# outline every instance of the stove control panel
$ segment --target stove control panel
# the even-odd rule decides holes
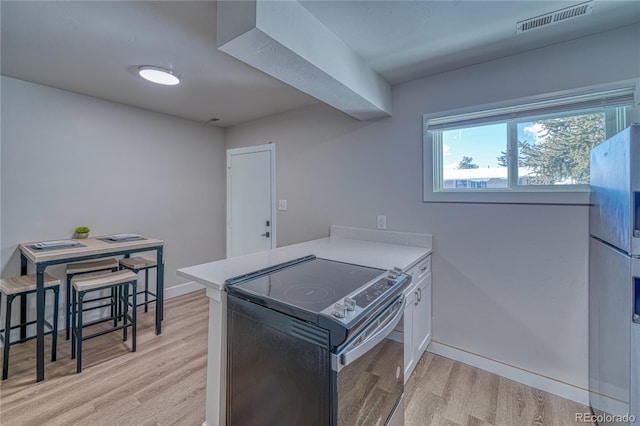
[[[386,292],[388,288],[396,283],[397,275],[396,278],[391,278],[387,277],[380,280],[374,283],[354,296],[353,298],[356,302],[357,306],[362,308],[366,308],[370,303],[374,301],[384,293]]]
[[[375,301],[388,291],[389,289],[403,280],[402,269],[396,267],[388,271],[386,275],[379,278],[371,283],[359,292],[349,297],[345,297],[343,301],[335,303],[332,308],[329,308],[331,316],[344,321],[348,321],[348,317],[359,314]],[[329,313],[325,310],[324,312]]]

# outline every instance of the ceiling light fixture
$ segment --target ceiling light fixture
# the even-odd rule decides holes
[[[138,68],[138,72],[141,77],[147,80],[158,84],[167,85],[177,85],[180,81],[178,77],[170,70],[155,66],[141,66]]]

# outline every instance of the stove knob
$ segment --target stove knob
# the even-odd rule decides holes
[[[399,275],[403,273],[403,272],[402,268],[396,267],[394,267],[393,270],[394,271]]]
[[[345,306],[339,303],[336,303],[333,308],[332,315],[337,318],[344,318],[346,314],[345,311]]]
[[[354,311],[356,308],[356,302],[354,299],[347,297],[346,297],[343,302],[345,307],[347,311]]]

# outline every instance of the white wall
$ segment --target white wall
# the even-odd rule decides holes
[[[374,228],[376,214],[386,214],[389,230],[431,233],[435,235],[433,319],[434,340],[488,358],[582,388],[588,388],[587,307],[588,209],[583,206],[464,204],[422,203],[422,114],[640,77],[638,48],[640,26],[636,25],[461,69],[394,87],[393,117],[375,122],[359,122],[322,104],[228,128],[225,135],[227,149],[272,142],[276,143],[277,199],[288,199],[288,211],[277,212],[279,246],[326,236],[331,224]]]
[[[24,241],[71,238],[75,226],[90,226],[92,235],[133,232],[165,240],[165,288],[170,289],[186,281],[176,276],[175,269],[224,257],[225,241],[225,154],[223,129],[6,77],[2,77],[1,166],[1,277],[20,274],[20,262],[17,244]],[[61,277],[64,273],[63,267],[52,267],[47,271]]]

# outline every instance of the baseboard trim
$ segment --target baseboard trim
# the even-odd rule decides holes
[[[164,300],[169,299],[190,293],[196,291],[200,290],[204,288],[204,286],[195,282],[195,281],[185,283],[165,289],[164,293]]]
[[[589,395],[588,390],[565,383],[498,361],[445,344],[433,340],[428,346],[427,351],[450,359],[464,363],[526,385],[576,402],[588,406],[589,404]]]

